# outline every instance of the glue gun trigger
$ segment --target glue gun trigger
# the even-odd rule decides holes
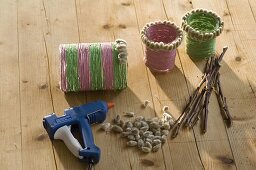
[[[67,147],[73,154],[74,155],[80,159],[84,159],[82,158],[84,157],[79,155],[79,151],[83,149],[81,145],[77,139],[75,138],[71,132],[71,126],[66,126],[66,125],[62,127],[57,130],[54,135],[54,139],[59,139],[63,141]]]

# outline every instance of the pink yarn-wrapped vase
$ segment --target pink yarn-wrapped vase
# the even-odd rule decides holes
[[[156,72],[166,72],[172,69],[175,65],[176,49],[181,43],[183,37],[182,30],[177,26],[173,23],[169,21],[156,21],[158,22],[149,23],[145,25],[141,32],[141,38],[146,47],[145,52],[146,55],[144,59],[145,63],[145,64],[151,71]]]

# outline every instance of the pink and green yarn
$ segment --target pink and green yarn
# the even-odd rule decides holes
[[[90,45],[90,49],[89,47],[90,53],[90,66],[89,64],[91,79],[91,89],[94,90],[98,90],[103,89],[103,77],[102,60],[102,56],[101,45],[98,43],[93,43],[91,44]]]
[[[90,80],[89,63],[89,44],[83,43],[85,44],[79,44],[78,49],[79,47],[79,62],[78,60],[79,66],[79,74],[80,86],[80,90],[83,91],[87,89],[90,89]]]
[[[116,48],[119,42],[115,42],[103,43],[90,43],[68,44],[64,44],[60,45],[61,63],[61,88],[64,92],[75,91],[103,90],[119,90],[127,87],[127,62],[120,62],[120,57],[121,53],[126,52],[126,46],[120,50]]]
[[[116,44],[112,44],[113,54],[113,63],[114,69],[113,67],[114,73],[114,89],[122,89],[126,87],[127,85],[127,80],[126,82],[127,76],[127,72],[126,65],[124,64],[120,64],[120,62],[118,56],[119,53],[117,49],[116,48]]]
[[[110,43],[103,43],[101,44],[102,50],[102,57],[103,67],[104,89],[109,90],[111,90],[113,87],[114,78],[113,59],[113,53],[112,44]]]
[[[80,83],[78,77],[79,77],[78,72],[78,48],[77,48],[78,46],[74,44],[70,45],[69,45],[66,50],[66,65],[67,71],[66,75],[67,79],[68,89],[70,89],[70,91],[78,91],[80,88]]]

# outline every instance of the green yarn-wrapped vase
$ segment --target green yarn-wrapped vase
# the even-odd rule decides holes
[[[215,54],[215,51],[216,37],[220,35],[223,29],[224,25],[224,23],[218,15],[214,12],[208,10],[202,9],[196,9],[189,12],[183,16],[182,21],[182,28],[186,33],[186,52],[192,60],[201,60],[209,57]]]

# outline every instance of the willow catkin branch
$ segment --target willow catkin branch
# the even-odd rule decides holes
[[[212,90],[210,89],[206,89],[205,99],[204,104],[204,111],[202,123],[202,133],[206,133],[207,129],[208,114],[208,106],[211,93]]]
[[[226,100],[226,97],[224,97],[224,109],[226,112],[227,118],[226,123],[227,121],[227,127],[231,127],[232,125],[232,118],[230,114]]]
[[[221,114],[223,118],[225,123],[226,123],[227,127],[230,127],[232,124],[232,119],[230,115],[226,101],[226,99],[223,94],[222,91],[222,90],[219,78],[219,74],[218,73],[217,80],[217,81],[215,85],[215,93],[217,97],[218,103],[220,108]]]
[[[185,115],[190,109],[191,102],[193,102],[194,98],[194,97],[196,94],[195,92],[190,98],[189,102],[187,103],[182,113],[178,118],[174,124],[173,127],[175,128],[179,123],[180,125],[183,120]]]
[[[193,104],[194,104],[199,95],[198,94],[200,89],[204,82],[205,82],[206,78],[207,77],[203,76],[196,89],[190,98],[189,102],[186,106],[184,110],[173,126],[172,135],[171,137],[174,138],[177,136],[180,129],[187,120],[190,113],[191,113],[191,109],[193,108]]]
[[[204,105],[204,110],[202,118],[202,124],[201,129],[202,127],[202,133],[206,133],[207,129],[208,115],[208,107],[211,94],[213,87],[212,88],[214,81],[215,80],[213,80],[215,76],[215,70],[214,68],[216,67],[211,67],[208,69],[210,69],[206,76],[205,96]]]
[[[213,63],[214,59],[214,56],[212,56],[208,58],[204,72],[205,74],[209,73],[210,69],[211,71],[213,66],[214,61]]]
[[[220,82],[220,74],[218,73],[216,80],[216,86],[220,95],[220,96],[223,100],[223,94]]]
[[[187,104],[179,118],[177,119],[173,126],[172,134],[171,137],[174,138],[178,135],[178,133],[184,122],[186,120],[187,114],[190,111],[191,107],[191,106],[195,99],[197,95],[197,93],[194,93],[190,98],[190,100],[188,104]]]
[[[192,128],[196,123],[199,119],[199,117],[202,113],[204,108],[204,106],[201,106],[200,110],[198,111],[192,119],[189,125],[190,128]]]
[[[208,72],[209,68],[210,61],[212,57],[209,57],[206,62],[204,70],[204,73]]]
[[[219,82],[217,78],[217,83],[215,85],[215,91],[217,98],[217,99],[220,109],[223,119],[227,119],[226,112],[225,114],[224,108],[223,97],[221,93],[222,93],[219,86]]]
[[[190,121],[189,122],[188,127],[191,128],[193,127],[200,118],[199,116],[203,109],[202,101],[201,99],[200,106],[201,107],[198,107],[193,116],[192,116]]]
[[[204,90],[198,94],[196,99],[192,106],[192,107],[189,113],[188,112],[188,116],[186,121],[184,125],[187,126],[188,126],[189,123],[194,114],[195,114],[200,102],[202,98],[202,94],[205,92],[203,92]]]
[[[191,114],[189,118],[188,117],[187,121],[185,125],[188,126],[191,124],[192,120],[193,119],[198,116],[198,113],[200,109],[200,107],[203,107],[201,106],[200,106],[202,102],[203,97],[205,93],[205,89],[203,89],[198,97],[198,98],[194,105],[192,111],[191,109]]]
[[[192,106],[193,106],[193,104],[197,98],[199,91],[202,86],[206,80],[206,75],[204,74],[202,78],[197,87],[193,93],[190,97],[190,99],[182,113],[179,118],[178,118],[173,126],[172,135],[171,137],[174,138],[177,136],[180,129],[186,121]],[[210,63],[209,67],[211,65]]]
[[[206,64],[205,68],[205,72],[200,82],[197,87],[193,93],[190,97],[190,99],[184,110],[173,126],[172,137],[173,139],[177,136],[180,129],[183,125],[191,127],[193,127],[199,119],[199,115],[201,114],[202,118],[202,126],[201,124],[202,131],[204,134],[207,130],[208,112],[208,107],[211,94],[213,89],[217,82],[220,67],[220,63],[223,58],[224,55],[228,48],[224,47],[222,52],[220,56],[216,58],[212,57],[209,58]],[[205,85],[202,90],[201,93],[199,92],[202,87],[205,82]]]
[[[182,124],[182,126],[186,124],[188,119],[190,118],[191,114],[193,114],[195,107],[196,104],[200,98],[200,93],[198,92],[195,96],[194,98],[190,103],[188,107],[188,110],[185,114],[183,120],[181,124]]]
[[[228,48],[226,45],[223,49],[223,51],[219,57],[218,59],[218,63],[220,63],[222,60],[224,56],[224,55],[226,52]]]
[[[188,103],[185,108],[181,115],[179,117],[174,124],[173,127],[171,138],[175,138],[177,136],[180,129],[182,123],[184,119],[187,112],[188,110],[189,112],[189,107],[190,103]]]
[[[228,48],[229,47],[224,47],[222,52],[219,57],[214,60],[214,66],[213,67],[215,68],[212,69],[211,78],[209,79],[214,80],[212,79],[217,77],[216,76],[218,73],[221,66],[220,63],[222,60],[224,56],[224,55],[226,52]]]
[[[177,137],[178,133],[180,129],[181,125],[179,122],[173,129],[172,131],[171,138],[173,138]]]
[[[197,87],[193,93],[190,97],[189,103],[185,106],[187,107],[191,105],[192,105],[192,104],[196,98],[196,96],[197,96],[199,91],[203,84],[206,80],[206,75],[204,74],[201,79],[197,86]]]
[[[206,88],[205,101],[205,105],[203,117],[202,128],[202,133],[205,133],[207,131],[207,127],[208,113],[209,112],[208,109],[209,101],[213,87],[216,82],[216,79],[221,65],[220,64],[228,48],[229,47],[225,47],[224,46],[223,51],[219,57],[214,60],[214,64],[211,70],[211,67],[210,69],[206,76]]]

